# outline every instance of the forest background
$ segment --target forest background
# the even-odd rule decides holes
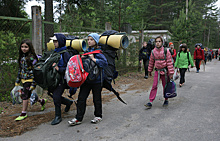
[[[56,0],[57,4],[53,6],[53,0],[38,0],[39,2],[43,2],[45,5],[45,11],[43,11],[42,20],[54,23],[54,29],[46,28],[52,32],[73,32],[92,31],[101,32],[105,30],[105,23],[109,22],[114,30],[120,31],[124,31],[125,25],[129,24],[132,29],[136,31],[147,30],[168,30],[171,34],[171,41],[174,42],[177,50],[180,43],[187,43],[192,53],[195,43],[199,42],[210,48],[219,48],[219,33],[220,29],[219,14],[219,9],[215,6],[216,0],[113,0]],[[25,38],[31,38],[30,29],[31,22],[28,18],[28,14],[24,11],[24,6],[29,0],[0,0],[0,82],[0,101],[11,101],[10,96],[10,91],[13,87],[17,72],[17,63],[13,62],[7,63],[11,60],[16,60],[18,56],[18,47],[21,40]],[[130,45],[127,52],[123,55],[127,57],[127,62],[119,59],[119,69],[121,65],[125,69],[132,67],[133,68],[138,66],[138,59],[137,55],[140,47],[140,43]],[[5,17],[12,17],[12,19],[19,18],[23,18],[23,22],[6,19]],[[60,15],[55,17],[55,14]],[[55,12],[52,11],[56,8]],[[143,39],[146,41],[149,39]],[[15,30],[17,28],[20,30]]]

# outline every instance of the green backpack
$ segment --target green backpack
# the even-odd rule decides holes
[[[62,77],[55,69],[52,65],[54,63],[58,64],[59,61],[61,57],[62,52],[63,53],[67,51],[65,50],[62,51],[58,53],[53,51],[45,52],[43,56],[41,58],[40,57],[38,62],[34,67],[33,71],[34,77],[34,79],[37,84],[38,85],[42,88],[45,89],[50,88],[48,89],[52,89],[56,87],[62,79]]]

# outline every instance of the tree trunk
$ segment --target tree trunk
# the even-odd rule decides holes
[[[45,2],[45,21],[52,22],[53,22],[53,0],[44,0]],[[44,44],[45,42],[45,49],[43,50],[47,50],[47,47],[46,47],[48,40],[49,42],[49,37],[52,37],[54,33],[54,25],[52,24],[44,24],[44,30],[45,36],[44,40],[45,38]]]

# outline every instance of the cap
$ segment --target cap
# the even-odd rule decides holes
[[[49,38],[52,40],[57,40],[57,37],[55,35],[52,37]]]

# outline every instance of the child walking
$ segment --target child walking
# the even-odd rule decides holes
[[[203,60],[205,60],[204,53],[205,52],[201,49],[202,45],[201,43],[197,43],[195,46],[196,48],[194,52],[194,60],[196,61],[195,65],[196,63],[196,69],[197,69],[196,73],[199,73],[200,67],[200,62]]]
[[[184,42],[184,44],[181,44],[180,47],[180,51],[178,53],[175,64],[175,68],[177,68],[178,67],[180,71],[180,81],[179,86],[182,87],[182,86],[185,82],[185,73],[188,68],[189,64],[191,64],[192,69],[194,65],[190,52],[187,51],[187,46]]]
[[[173,66],[172,60],[171,58],[171,54],[169,50],[165,50],[163,46],[163,41],[162,37],[158,36],[155,40],[156,46],[153,50],[150,57],[149,65],[148,69],[149,73],[149,76],[152,76],[151,71],[152,73],[154,66],[155,68],[155,72],[153,85],[151,90],[149,98],[150,102],[145,105],[147,108],[151,108],[152,107],[152,103],[154,100],[156,96],[157,92],[157,88],[160,78],[162,81],[163,89],[164,89],[166,84],[169,80],[173,78],[174,71]],[[166,98],[163,104],[163,106],[168,106],[168,98]]]
[[[53,121],[52,120],[51,125],[55,125],[60,123],[62,121],[61,114],[61,104],[62,104],[66,105],[65,110],[65,112],[68,112],[73,102],[67,98],[63,97],[62,95],[65,89],[69,89],[69,88],[67,84],[64,76],[65,76],[65,72],[67,65],[68,62],[71,56],[70,55],[68,52],[65,52],[60,54],[61,56],[61,58],[57,65],[55,62],[52,66],[60,73],[62,78],[61,79],[58,86],[54,89],[53,90],[49,89],[49,91],[53,93],[53,99],[55,107],[55,117]],[[57,33],[58,34],[54,34],[54,36],[50,38],[54,41],[53,42],[55,47],[55,50],[54,51],[59,53],[60,52],[67,49],[66,44],[66,38],[63,34]]]
[[[21,95],[23,102],[22,112],[20,116],[19,116],[14,120],[19,121],[25,119],[27,116],[28,100],[30,97],[33,90],[35,89],[36,85],[35,80],[34,82],[33,69],[35,64],[37,63],[38,59],[36,55],[32,44],[30,40],[28,39],[24,39],[21,43],[19,49],[19,55],[18,62],[19,66],[18,71],[18,75],[15,84],[17,86],[21,85],[20,84],[21,81],[23,85],[23,89]],[[45,105],[47,101],[46,99],[39,99],[38,101],[42,106],[41,108],[42,112],[45,108]]]
[[[150,55],[151,51],[150,53],[151,44],[149,42],[148,45],[146,41],[143,42],[143,47],[140,49],[139,54],[139,60],[141,64],[143,59],[144,68],[145,70],[145,74],[144,78],[147,79],[148,79],[148,71],[149,59]]]
[[[88,97],[91,90],[92,90],[93,96],[93,101],[95,110],[94,112],[95,118],[91,120],[91,123],[97,123],[101,121],[102,121],[102,101],[101,97],[102,87],[102,83],[104,79],[104,69],[107,65],[107,60],[103,54],[99,53],[100,54],[94,54],[96,55],[91,54],[88,56],[92,59],[91,60],[95,62],[99,68],[104,68],[100,70],[102,70],[96,78],[95,80],[88,80],[88,76],[87,79],[80,87],[80,91],[78,96],[77,105],[77,112],[76,116],[72,120],[68,121],[69,125],[76,125],[81,124],[82,121],[86,110],[86,101]],[[98,46],[99,38],[100,38],[98,34],[96,33],[92,33],[88,35],[88,43],[89,47],[86,52],[90,52],[96,50],[100,50],[100,47]],[[80,56],[83,58],[86,56]]]

